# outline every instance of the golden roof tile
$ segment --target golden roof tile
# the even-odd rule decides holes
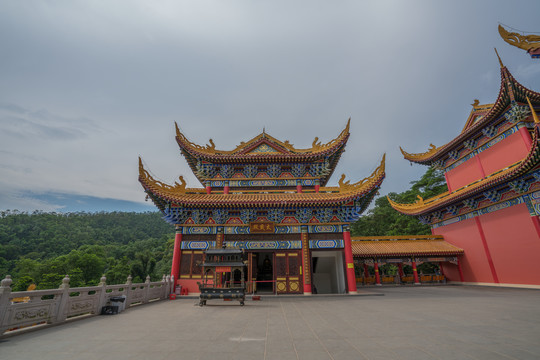
[[[381,257],[379,258],[398,256],[429,256],[458,255],[463,254],[464,250],[453,245],[445,241],[442,237],[436,236],[413,236],[409,237],[401,237],[397,239],[390,237],[379,237],[379,239],[375,239],[367,237],[367,240],[360,240],[360,237],[352,237],[352,248],[353,256],[358,257]]]

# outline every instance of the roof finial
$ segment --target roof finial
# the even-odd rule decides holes
[[[527,97],[527,101],[531,110],[532,115],[534,120],[536,124],[539,124],[540,122],[539,118],[530,101],[529,97]]]
[[[500,57],[496,48],[494,48],[500,64],[500,67],[503,68],[505,67]]]
[[[263,137],[264,139],[266,134],[265,131],[265,127],[263,127],[263,131],[262,135],[263,133]]]

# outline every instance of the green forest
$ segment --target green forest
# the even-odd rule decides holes
[[[159,212],[134,213],[122,212],[76,213],[22,212],[14,211],[0,211],[0,276],[11,274],[13,281],[12,291],[25,290],[32,283],[36,284],[38,289],[58,288],[67,273],[70,278],[70,286],[75,287],[96,285],[104,273],[108,284],[125,283],[127,276],[132,275],[134,282],[142,282],[148,274],[153,281],[161,279],[162,275],[170,272],[174,242],[174,227],[164,221]],[[430,234],[430,228],[413,217],[402,215],[391,208],[385,196],[380,196],[375,201],[374,206],[351,227],[353,235],[366,236]],[[420,180],[411,183],[411,188],[405,192],[387,194],[392,200],[403,203],[410,203],[416,200],[417,195],[428,198],[446,191],[444,177],[440,171],[429,168]]]
[[[31,282],[37,284],[37,289],[57,288],[66,274],[70,275],[70,285],[74,287],[96,285],[103,274],[107,277],[107,283],[112,284],[125,283],[127,276],[131,274],[134,282],[142,282],[149,274],[153,280],[160,280],[163,274],[169,273],[174,242],[174,227],[164,221],[159,212],[133,213],[120,212],[78,213],[61,213],[2,211],[0,215],[0,275],[12,275],[14,291],[25,290]]]

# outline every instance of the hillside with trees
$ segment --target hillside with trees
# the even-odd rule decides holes
[[[134,281],[143,281],[149,274],[153,280],[157,280],[170,271],[170,264],[172,260],[172,248],[174,241],[174,227],[166,223],[158,212],[136,213],[112,212],[108,213],[51,213],[39,212],[29,213],[14,211],[1,211],[0,216],[0,275],[10,274],[14,280],[13,290],[25,290],[29,284],[36,282],[38,289],[57,288],[65,275],[69,274],[71,287],[95,285],[104,273],[109,284],[124,283],[128,275],[132,275]]]

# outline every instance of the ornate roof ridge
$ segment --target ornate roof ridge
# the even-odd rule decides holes
[[[415,203],[409,204],[403,204],[395,202],[387,196],[390,205],[396,210],[404,214],[411,215],[418,215],[426,212],[449,204],[478,193],[488,187],[496,185],[512,177],[519,176],[523,174],[534,167],[538,162],[536,155],[540,154],[540,148],[538,142],[540,136],[539,123],[535,123],[532,141],[533,145],[525,158],[509,166],[503,170],[499,170],[485,178],[477,181],[452,192],[446,192],[426,200],[418,195],[418,199]]]
[[[533,98],[535,102],[540,102],[540,93],[531,90],[525,87],[518,82],[501,61],[501,83],[499,93],[496,100],[493,104],[490,109],[481,119],[467,127],[467,124],[470,120],[470,115],[467,121],[464,129],[451,141],[441,146],[437,147],[431,143],[429,150],[423,153],[409,153],[405,151],[400,147],[402,153],[405,159],[414,162],[428,165],[434,160],[441,156],[463,141],[468,137],[474,134],[496,118],[509,104],[503,102],[508,95],[509,103],[513,103],[518,100],[525,104],[527,96]],[[517,89],[524,93],[524,96],[520,96],[520,93],[515,94],[513,89]],[[516,99],[517,96],[521,99]]]
[[[218,207],[251,206],[255,202],[265,205],[283,207],[294,205],[304,205],[332,203],[344,203],[364,194],[368,194],[381,184],[385,176],[385,155],[381,162],[370,176],[353,184],[342,181],[339,187],[329,188],[320,188],[320,193],[289,193],[285,192],[279,193],[269,193],[263,190],[256,194],[251,191],[246,191],[239,193],[232,192],[228,194],[207,194],[204,189],[193,189],[187,188],[184,180],[181,176],[179,185],[176,181],[174,187],[153,178],[143,166],[142,161],[139,157],[139,180],[147,192],[151,193],[157,197],[171,202],[184,204],[195,207],[206,206]]]
[[[334,148],[342,142],[347,140],[350,133],[350,117],[346,126],[336,138],[324,144],[320,142],[317,136],[312,144],[312,147],[307,149],[297,149],[287,140],[282,142],[264,131],[247,142],[242,142],[232,150],[217,150],[212,139],[209,140],[209,144],[202,146],[192,142],[180,131],[177,123],[175,121],[176,135],[177,141],[182,149],[190,153],[196,154],[200,156],[214,157],[223,157],[246,156],[253,157],[268,156],[264,153],[250,154],[245,154],[261,141],[268,140],[274,145],[281,148],[281,154],[269,153],[274,156],[279,155],[298,155],[322,153]]]

